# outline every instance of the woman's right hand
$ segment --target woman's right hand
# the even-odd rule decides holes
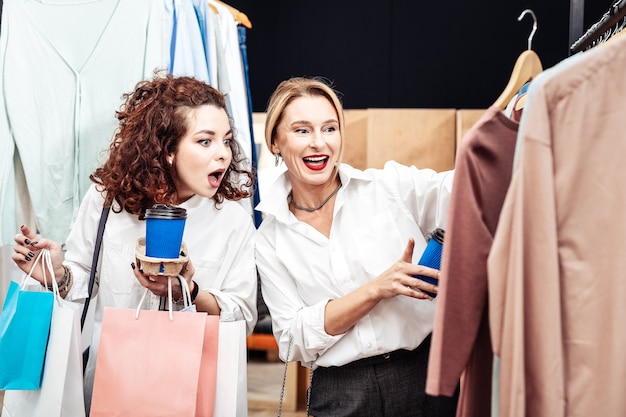
[[[381,300],[401,295],[407,296],[417,299],[433,300],[425,291],[437,293],[437,287],[413,276],[418,274],[438,278],[438,271],[429,267],[417,265],[412,262],[412,258],[415,242],[411,237],[401,257],[391,267],[375,278],[348,294],[336,299],[331,300],[327,303],[325,311],[324,326],[326,332],[331,335],[338,335],[347,331],[374,308]]]
[[[438,270],[424,266],[413,264],[412,257],[415,243],[414,239],[410,238],[401,258],[397,261],[388,269],[376,278],[368,283],[380,299],[390,298],[399,295],[403,295],[419,299],[433,299],[424,292],[437,293],[437,286],[414,277],[414,275],[422,275],[434,278],[438,278],[439,274]]]
[[[29,227],[22,225],[19,233],[14,236],[15,244],[12,259],[19,268],[26,273],[30,272],[34,262],[43,248],[49,250],[54,271],[54,277],[58,282],[63,276],[65,271],[62,265],[63,258],[62,249],[60,244],[37,235],[31,231]],[[32,272],[31,277],[43,284],[43,263],[39,262],[37,266]],[[46,270],[47,282],[49,286],[51,282],[50,272]]]
[[[148,275],[144,273],[141,267],[141,261],[136,257],[135,263],[131,264],[135,277],[141,285],[151,291],[155,295],[159,297],[168,297],[168,276],[162,275]],[[192,278],[195,273],[195,269],[190,259],[184,266],[180,274],[181,277],[186,280],[191,291],[193,289]],[[174,299],[182,299],[182,289],[178,279],[172,280],[172,295]],[[171,278],[176,278],[176,276],[172,276]]]

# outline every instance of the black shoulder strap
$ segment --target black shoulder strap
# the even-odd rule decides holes
[[[81,330],[83,329],[91,298],[93,290],[96,272],[101,246],[103,234],[110,208],[105,206],[102,211],[99,223],[94,249],[88,287],[88,296],[85,303],[81,318]]]

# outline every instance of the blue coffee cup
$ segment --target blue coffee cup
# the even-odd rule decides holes
[[[445,232],[442,228],[438,228],[433,231],[425,249],[421,256],[420,260],[418,261],[418,265],[427,266],[439,270],[441,267],[441,261],[443,248],[443,244]],[[438,285],[438,279],[421,275],[415,275],[415,277],[432,284]],[[434,298],[438,294],[422,291]]]
[[[158,204],[146,210],[146,256],[155,258],[170,259],[175,259],[179,258],[183,239],[183,234],[187,216],[185,208],[169,206],[162,204]]]

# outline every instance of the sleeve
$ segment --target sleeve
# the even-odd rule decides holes
[[[0,155],[0,245],[9,245],[13,244],[13,236],[17,233],[16,208],[16,197],[14,166],[13,161],[15,149],[15,145],[9,125],[7,110],[5,103],[4,84],[6,82],[3,74],[0,80],[0,95],[3,99],[0,100],[0,149],[2,149]],[[7,19],[8,15],[6,12],[2,14],[2,23],[0,29],[0,65],[4,68],[5,55],[7,47],[8,30]]]
[[[385,165],[383,170],[385,180],[390,190],[394,192],[405,208],[410,212],[425,235],[438,227],[445,228],[454,175],[454,171],[437,172],[431,169],[419,169],[414,166],[405,166],[393,161],[389,161]]]
[[[13,162],[14,158],[15,145],[6,123],[6,114],[3,109],[3,105],[0,103],[0,149],[3,149],[0,153],[0,228],[1,232],[0,237],[0,246],[13,244],[13,238],[18,231],[16,216],[16,182]]]
[[[562,344],[561,311],[556,213],[554,167],[551,146],[552,130],[545,91],[538,90],[531,106],[525,108],[526,128],[519,140],[525,141],[503,207],[491,250],[488,259],[488,279],[490,323],[494,353],[500,356],[500,374],[499,403],[501,416],[524,415],[542,416],[565,415],[563,368],[564,353]]]
[[[270,312],[273,332],[279,346],[279,356],[284,361],[300,361],[304,363],[314,362],[319,356],[341,339],[342,335],[332,336],[327,334],[324,329],[324,316],[326,304],[331,300],[325,299],[311,306],[305,306],[298,293],[295,282],[276,254],[274,231],[277,226],[271,219],[265,219],[257,233],[256,246],[256,255],[257,265],[261,279],[263,296]]]
[[[483,221],[483,213],[480,207],[480,182],[471,180],[481,176],[481,163],[468,152],[470,148],[465,147],[466,152],[460,154],[456,165],[455,186],[452,193],[449,210],[441,269],[441,274],[427,379],[427,392],[432,395],[453,395],[461,375],[468,361],[476,339],[487,301],[487,289],[486,262],[492,239],[491,234]]]
[[[71,268],[73,276],[74,284],[65,298],[74,301],[88,298],[88,288],[91,266],[99,222],[102,211],[104,200],[102,196],[94,184],[90,186],[80,206],[77,217],[71,229],[66,242],[66,250],[64,263]],[[97,287],[93,287],[95,292]]]
[[[229,247],[226,258],[222,263],[218,274],[221,278],[209,287],[203,289],[214,295],[221,310],[220,320],[225,321],[246,320],[247,334],[251,334],[257,321],[257,307],[256,303],[257,291],[257,279],[254,250],[255,228],[249,215],[243,213],[243,209],[236,207],[241,210],[245,222],[236,222],[240,226],[233,230],[230,237],[226,243]],[[202,287],[202,282],[197,283]]]

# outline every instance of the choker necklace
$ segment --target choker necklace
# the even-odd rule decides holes
[[[288,203],[298,210],[309,212],[313,212],[318,210],[324,206],[339,190],[341,187],[341,181],[339,181],[337,188],[325,199],[318,205],[314,207],[306,207],[298,206],[293,199],[292,192],[289,193],[288,198]]]

